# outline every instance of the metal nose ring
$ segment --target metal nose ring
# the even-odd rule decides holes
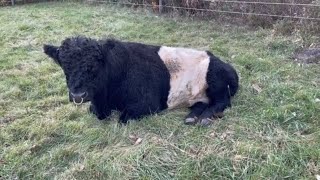
[[[73,98],[73,103],[76,105],[81,105],[83,103],[84,99],[82,98],[81,97],[81,102],[79,103],[78,104],[75,100],[75,98]]]

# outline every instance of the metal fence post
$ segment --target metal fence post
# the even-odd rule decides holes
[[[15,0],[11,0],[12,7],[13,6],[15,5]]]

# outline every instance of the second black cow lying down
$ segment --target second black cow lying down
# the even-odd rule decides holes
[[[65,75],[71,101],[78,104],[90,101],[90,112],[94,113],[100,120],[105,119],[111,114],[111,110],[116,110],[121,111],[120,122],[125,123],[130,119],[138,119],[147,115],[157,113],[165,109],[172,109],[184,107],[188,107],[192,110],[185,118],[185,124],[197,124],[206,125],[210,124],[212,118],[219,116],[226,108],[231,106],[231,97],[235,95],[238,89],[238,76],[234,68],[229,64],[225,63],[208,51],[200,51],[192,49],[161,46],[147,45],[139,43],[127,42],[123,42],[113,39],[97,40],[81,36],[77,37],[66,38],[60,46],[44,45],[44,52],[56,62],[63,70]]]

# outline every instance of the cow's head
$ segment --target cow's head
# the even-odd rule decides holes
[[[98,41],[89,38],[81,37],[74,37],[72,38],[68,38],[63,41],[60,47],[51,45],[44,45],[44,52],[56,62],[62,69],[65,75],[67,84],[69,90],[69,94],[70,100],[77,104],[79,104],[90,101],[98,90],[102,88],[104,80],[107,76],[105,67],[106,67],[102,51]]]

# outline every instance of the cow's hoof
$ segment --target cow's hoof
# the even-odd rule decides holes
[[[196,118],[186,118],[184,122],[186,125],[192,125],[196,124],[197,120]]]
[[[204,127],[208,126],[213,123],[213,120],[212,120],[208,118],[204,118],[206,119],[201,119],[200,124],[200,126],[204,126]]]

